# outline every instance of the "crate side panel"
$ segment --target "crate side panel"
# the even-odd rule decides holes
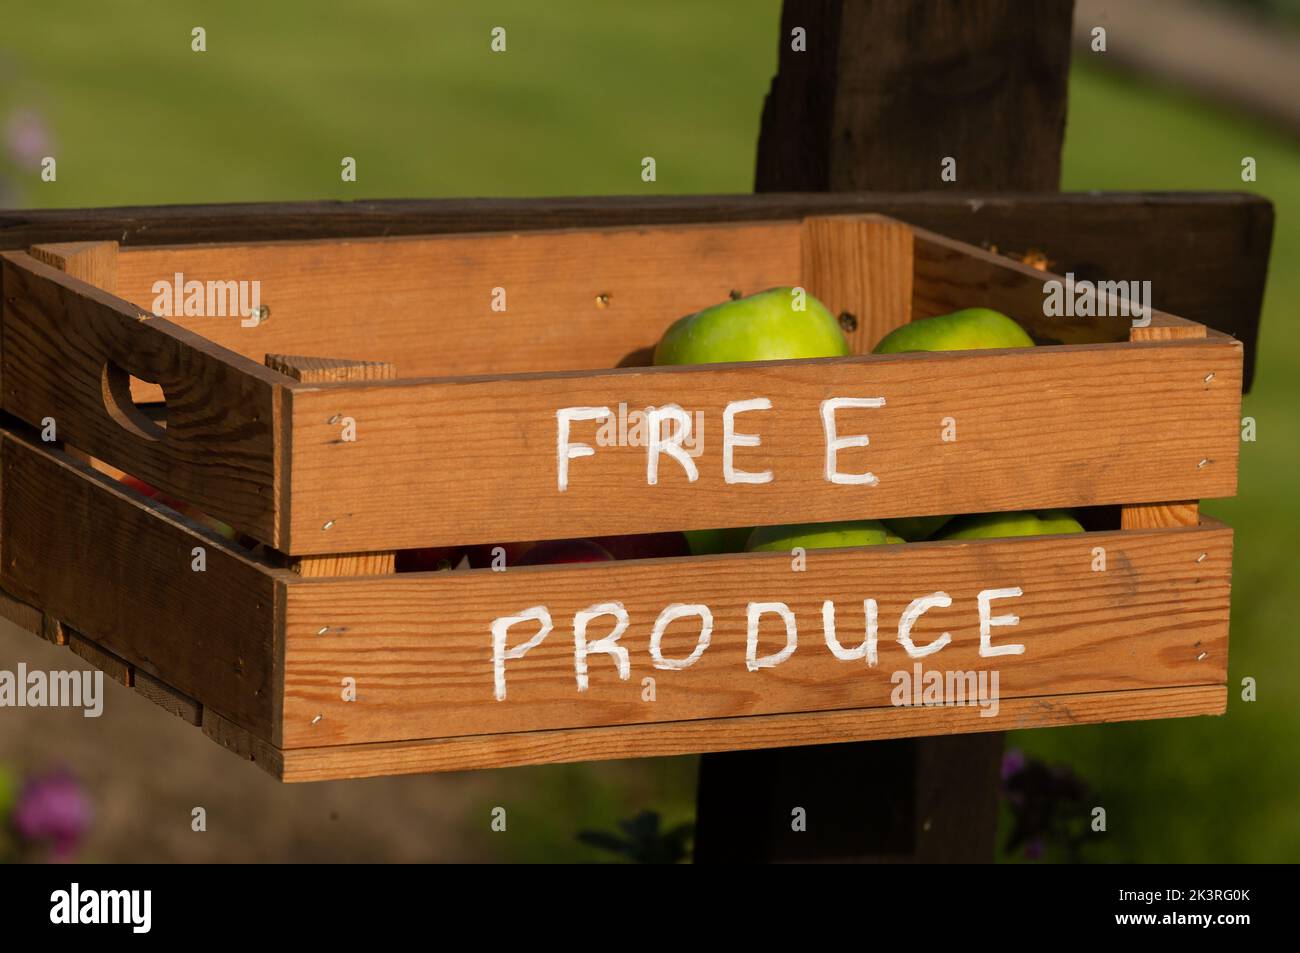
[[[4,562],[0,569],[0,583],[9,593],[94,639],[97,645],[267,738],[273,737],[272,706],[280,686],[274,652],[274,574],[203,534],[165,516],[161,511],[65,456],[5,432],[3,463]],[[195,547],[204,547],[205,571],[194,572]]]
[[[263,541],[276,542],[278,456],[276,425],[279,375],[218,348],[189,331],[137,311],[109,295],[23,254],[4,256],[3,349],[3,408],[36,428],[52,420],[59,438],[140,478]],[[150,425],[124,392],[129,375],[158,383],[167,395],[166,428]]]
[[[325,387],[292,393],[292,514],[287,551],[303,554],[798,522],[1209,498],[1232,495],[1236,489],[1241,352],[1238,344],[1205,341],[869,357],[478,380]],[[692,414],[695,481],[671,455],[660,458],[656,484],[648,483],[644,410],[674,403]],[[868,435],[871,444],[837,451],[838,472],[873,475],[873,485],[829,482],[822,403],[831,398],[883,398],[884,406],[836,411],[837,436]],[[736,415],[735,431],[760,436],[762,445],[737,447],[734,465],[742,471],[772,473],[767,483],[726,483],[723,465],[724,410],[729,402],[764,397],[772,408]],[[594,447],[594,454],[567,461],[568,485],[560,490],[557,412],[566,407],[607,408],[609,418],[572,423],[569,440]],[[355,441],[341,440],[342,419],[355,421]]]
[[[301,582],[287,586],[285,748],[502,732],[890,706],[899,671],[998,672],[1000,698],[1224,683],[1226,678],[1231,530],[1211,527],[809,552],[803,572],[784,554],[746,554],[722,557],[454,572]],[[580,687],[575,614],[617,603],[629,622],[617,645],[628,652],[624,679],[614,654],[589,654],[585,689]],[[673,604],[709,606],[713,622],[708,644],[693,664],[674,670],[665,660],[690,658],[700,641],[701,619],[691,615],[671,624],[662,637],[660,663],[655,662],[650,639],[660,611]],[[848,649],[864,644],[868,598],[877,601],[878,664],[835,657],[824,640],[823,601],[833,601],[836,637]],[[780,617],[764,615],[749,652],[748,604],[783,602],[793,614],[798,645],[787,659],[766,667],[749,665],[788,645]],[[981,657],[979,592],[1013,587],[1024,594],[989,598],[990,616],[1018,615],[1018,625],[991,628],[989,645],[1023,644],[1022,654]],[[554,627],[544,639],[516,660],[503,655],[539,633],[541,622],[521,622],[504,630],[501,669],[494,663],[494,622],[543,605]],[[898,640],[900,620],[912,601],[938,592],[952,599],[921,614],[910,635],[919,650],[950,634],[949,642],[925,658],[913,658]],[[593,618],[584,639],[592,643],[614,631],[616,615]],[[339,685],[355,678],[357,700],[342,700]],[[646,700],[646,677],[655,679],[653,700]],[[1105,548],[1105,569],[1099,572],[1097,547]],[[990,716],[987,731],[1003,727]]]
[[[516,234],[235,245],[202,245],[127,250],[120,255],[120,294],[141,307],[152,307],[155,281],[172,282],[179,271],[186,281],[256,281],[270,320],[252,325],[233,316],[172,319],[259,363],[266,353],[310,354],[398,363],[404,377],[615,367],[623,362],[648,363],[647,353],[673,319],[727,299],[732,290],[747,294],[800,281],[800,230],[797,222],[694,225]]]

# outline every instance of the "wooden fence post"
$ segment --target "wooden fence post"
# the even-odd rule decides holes
[[[1006,0],[924,0],[905,4],[879,0],[785,0],[779,39],[779,67],[764,108],[756,169],[756,191],[946,190],[1058,190],[1074,0],[1048,0],[1030,5]],[[987,734],[703,755],[697,799],[696,862],[862,861],[979,862],[993,859],[1003,735]],[[803,808],[807,830],[793,831],[794,813]],[[951,167],[956,180],[941,177]]]

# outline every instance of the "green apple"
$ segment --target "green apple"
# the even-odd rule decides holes
[[[1048,510],[1033,512],[1011,512],[979,514],[957,517],[936,537],[942,539],[980,539],[1058,534],[1084,532],[1082,525],[1066,510]]]
[[[691,554],[696,556],[745,551],[747,541],[752,531],[751,527],[687,531],[685,533]]]
[[[909,542],[926,540],[932,536],[952,519],[950,514],[941,516],[907,517],[887,519],[883,521],[891,531]]]
[[[899,327],[884,337],[875,347],[874,353],[883,354],[923,351],[947,351],[975,349],[1033,347],[1034,343],[1028,334],[1013,320],[1000,312],[984,307],[965,308],[948,314],[912,321]]]
[[[789,552],[795,548],[814,549],[852,547],[904,542],[904,540],[890,532],[884,524],[875,520],[851,521],[756,527],[748,539],[746,550],[752,552]]]
[[[667,330],[655,348],[654,365],[680,365],[844,356],[850,353],[850,348],[836,319],[820,301],[805,293],[803,310],[795,310],[794,289],[784,286],[716,305],[678,319]]]

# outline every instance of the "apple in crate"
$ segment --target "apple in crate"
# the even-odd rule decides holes
[[[570,539],[566,540],[552,540],[539,543],[528,550],[517,565],[525,566],[612,561],[614,558],[608,550],[589,539]]]
[[[937,538],[944,539],[983,539],[1085,532],[1082,526],[1067,510],[1049,510],[1034,512],[1012,512],[977,514],[955,518]]]
[[[891,532],[882,522],[874,520],[832,522],[758,527],[751,533],[746,548],[748,552],[789,552],[796,548],[813,549],[838,548],[900,543],[905,541]]]
[[[1034,341],[1015,321],[1000,312],[985,307],[972,307],[945,314],[913,321],[896,328],[877,344],[873,352],[879,354],[980,349],[1034,347]],[[918,541],[932,538],[952,519],[952,515],[895,518],[884,521],[892,530],[907,541]]]
[[[824,305],[812,296],[788,286],[721,303],[678,319],[667,330],[654,350],[655,365],[680,365],[845,356],[851,351],[837,320]]]
[[[157,488],[129,474],[124,474],[119,478],[120,483],[151,499],[170,508],[202,526],[231,541],[238,541],[238,534],[231,526],[209,515],[192,505],[163,493]]]
[[[692,554],[697,556],[745,551],[748,540],[753,531],[753,527],[739,527],[718,529],[686,531],[685,535]]]
[[[886,354],[910,352],[1033,347],[1034,342],[1021,326],[1004,314],[989,308],[973,307],[938,316],[915,320],[900,326],[884,337],[875,347],[873,353]]]
[[[906,541],[911,542],[921,541],[931,538],[945,525],[954,518],[951,514],[937,516],[891,518],[883,521],[892,532]]]

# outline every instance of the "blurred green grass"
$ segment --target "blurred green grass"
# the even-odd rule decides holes
[[[776,63],[778,4],[772,2],[662,0],[649,4],[564,0],[558,3],[492,2],[465,4],[391,0],[205,4],[194,2],[92,4],[53,0],[5,11],[0,50],[12,63],[0,99],[42,106],[57,131],[58,182],[31,187],[28,201],[40,207],[340,198],[744,191],[751,186],[758,97],[765,90]],[[344,155],[357,158],[358,182],[342,183],[339,172]],[[656,157],[657,182],[645,184],[640,177],[642,156]],[[490,51],[490,30],[506,28],[507,52]],[[207,52],[191,52],[191,28],[206,29]]]
[[[41,184],[36,169],[10,170],[25,204],[35,207],[345,198],[724,192],[750,189],[761,102],[775,65],[779,3],[662,1],[653,5],[498,2],[467,5],[378,0],[363,4],[128,2],[95,5],[51,0],[5,10],[0,38],[0,121],[15,108],[35,108],[51,125],[59,181]],[[1260,700],[1246,704],[1231,690],[1228,717],[1020,732],[1008,742],[1040,757],[1067,762],[1092,784],[1108,814],[1108,831],[1088,845],[1089,859],[1137,861],[1282,861],[1300,857],[1300,759],[1296,758],[1300,697],[1294,689],[1300,646],[1292,635],[1300,505],[1294,490],[1300,454],[1300,334],[1286,307],[1300,292],[1300,151],[1294,141],[1263,125],[1203,105],[1178,92],[1100,71],[1084,60],[1072,72],[1063,189],[1255,190],[1276,203],[1278,222],[1255,387],[1243,410],[1257,419],[1259,440],[1242,446],[1240,496],[1204,508],[1237,528],[1230,679],[1257,678]],[[651,806],[675,821],[691,815],[690,758],[606,766],[521,769],[503,776],[519,807],[508,848],[485,840],[484,854],[533,859],[599,859],[572,835]],[[1239,163],[1246,154],[1258,159],[1258,183],[1242,184]],[[507,54],[489,51],[489,30],[507,28]],[[342,156],[358,159],[358,182],[340,182]],[[206,28],[208,53],[190,52],[190,29]],[[640,159],[656,157],[658,182],[641,182]]]

